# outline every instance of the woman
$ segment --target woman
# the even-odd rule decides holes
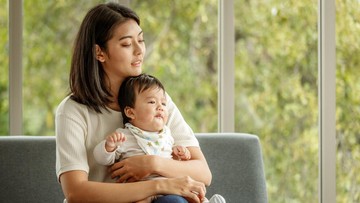
[[[142,64],[145,53],[145,45],[139,19],[135,12],[127,8],[114,3],[97,5],[89,11],[82,22],[75,42],[70,71],[70,95],[61,102],[56,113],[56,140],[57,144],[56,165],[56,172],[66,199],[69,202],[135,202],[150,196],[163,194],[163,200],[159,197],[158,202],[165,202],[167,198],[174,202],[186,202],[182,197],[191,202],[201,202],[205,195],[205,186],[210,184],[212,176],[204,157],[199,147],[189,147],[192,156],[191,160],[184,162],[149,155],[132,157],[116,163],[109,168],[96,164],[92,152],[97,143],[104,139],[106,135],[118,128],[123,119],[117,101],[118,91],[122,82],[126,77],[139,75],[142,71]],[[182,144],[196,140],[191,128],[187,125],[174,103],[168,98],[169,119],[167,124],[173,133],[175,144]],[[145,181],[139,181],[153,174],[157,174],[168,178],[164,179]]]

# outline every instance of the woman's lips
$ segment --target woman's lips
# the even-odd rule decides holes
[[[130,64],[133,66],[141,66],[142,62],[143,61],[140,60],[136,61]]]

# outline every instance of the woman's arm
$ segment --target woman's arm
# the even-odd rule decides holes
[[[160,194],[175,194],[180,195],[188,199],[192,202],[200,203],[205,196],[205,188],[204,184],[193,180],[189,177],[166,179],[161,179],[137,182],[135,183],[125,183],[121,184],[117,183],[105,183],[88,181],[87,173],[83,171],[69,171],[61,175],[60,179],[63,191],[68,203],[79,202],[83,203],[86,202],[99,202],[103,203],[112,202],[131,202],[138,201],[147,197]]]
[[[162,159],[158,161],[157,167],[155,167],[155,173],[165,177],[179,177],[179,174],[189,176],[198,181],[203,182],[206,186],[210,185],[212,179],[212,175],[205,158],[200,148],[196,147],[188,147],[191,154],[191,159],[187,161],[179,161],[171,159]]]
[[[176,177],[189,176],[198,181],[203,182],[206,186],[210,185],[212,177],[210,170],[203,154],[199,147],[187,147],[191,153],[191,159],[187,161],[179,161],[158,156],[154,155],[147,155],[130,157],[114,164],[110,169],[112,172],[112,178],[121,177],[116,181],[121,182],[132,182],[141,180],[147,177],[152,174],[157,174],[169,178]]]

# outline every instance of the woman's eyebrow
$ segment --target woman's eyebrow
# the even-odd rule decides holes
[[[119,41],[127,38],[132,38],[132,36],[128,35],[126,36],[124,36],[119,39]],[[139,36],[144,32],[141,30],[138,35]]]

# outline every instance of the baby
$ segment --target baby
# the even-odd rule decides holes
[[[152,76],[144,74],[134,77],[130,77],[125,80],[120,88],[118,98],[125,128],[118,128],[115,132],[111,133],[101,142],[95,147],[94,152],[95,159],[99,164],[106,165],[110,165],[117,161],[127,158],[131,156],[148,154],[149,155],[157,155],[168,158],[172,158],[178,160],[188,160],[192,157],[190,151],[184,146],[174,145],[174,140],[169,129],[166,125],[168,118],[167,101],[164,87],[159,80]],[[152,196],[137,203],[149,203],[157,197]],[[156,178],[160,176],[152,176],[148,178]]]

